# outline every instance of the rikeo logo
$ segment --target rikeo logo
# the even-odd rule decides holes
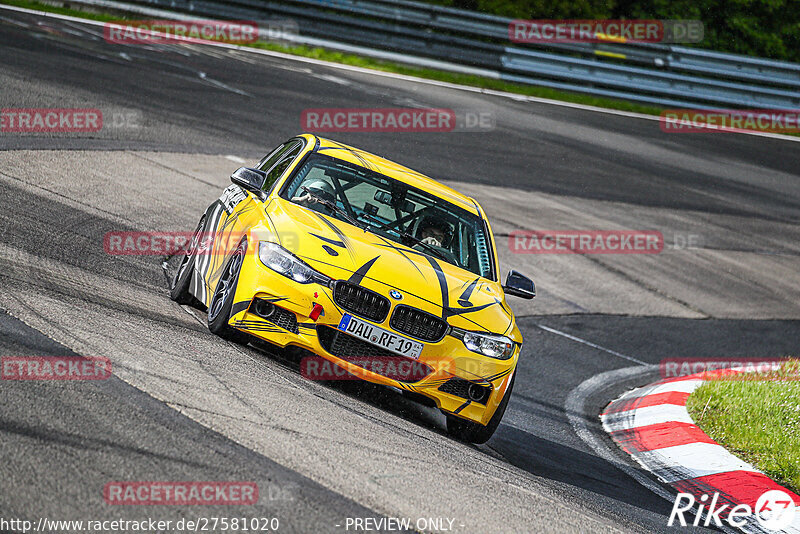
[[[718,491],[709,499],[709,494],[703,494],[697,500],[694,495],[687,493],[679,493],[676,497],[667,525],[672,527],[676,519],[681,526],[689,526],[684,514],[688,512],[694,513],[696,519],[690,525],[708,527],[712,525],[722,529],[725,523],[729,526],[741,528],[752,522],[753,517],[761,527],[771,531],[780,531],[790,526],[794,522],[796,514],[796,504],[794,498],[786,492],[779,490],[769,490],[762,494],[756,502],[754,508],[748,504],[719,504],[720,496]],[[697,503],[697,510],[692,510]],[[705,513],[705,521],[701,520]]]

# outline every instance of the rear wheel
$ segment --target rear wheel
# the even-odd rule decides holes
[[[247,241],[243,240],[228,261],[218,282],[208,308],[208,327],[211,332],[225,339],[239,343],[247,344],[249,338],[249,334],[236,330],[228,325],[240,271],[247,250]]]
[[[202,230],[207,216],[203,215],[193,235],[188,248],[172,281],[171,285],[170,298],[174,301],[180,304],[192,304],[196,299],[190,294],[189,289],[193,273]]]
[[[489,440],[496,430],[506,410],[512,391],[516,374],[512,378],[503,398],[489,422],[486,426],[476,422],[466,420],[450,414],[446,414],[447,424],[447,432],[453,437],[461,441],[478,444],[482,444]]]

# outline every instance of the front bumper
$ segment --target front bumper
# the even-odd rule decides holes
[[[518,357],[519,345],[509,360],[497,360],[469,351],[460,339],[447,335],[437,343],[425,343],[418,360],[398,356],[367,365],[364,358],[353,358],[352,351],[335,350],[330,341],[331,329],[336,329],[344,313],[334,302],[331,290],[319,284],[298,284],[279,275],[272,275],[256,264],[257,269],[250,270],[243,266],[236,292],[230,326],[280,347],[295,346],[306,350],[362,379],[422,395],[431,399],[441,411],[484,425],[488,423],[504,396],[514,371]],[[309,373],[308,369],[325,370],[325,366],[301,362],[301,370],[306,378],[323,380],[350,377],[323,372],[319,374]],[[265,319],[256,314],[254,304],[257,299],[271,302],[280,313]],[[485,396],[478,401],[470,400],[468,388],[470,384],[482,385]],[[322,305],[324,312],[315,322],[308,316],[316,304]],[[396,331],[389,326],[390,313],[382,323],[368,322],[386,330]],[[421,378],[420,369],[426,366],[431,370]],[[403,369],[411,369],[410,373],[404,373]]]

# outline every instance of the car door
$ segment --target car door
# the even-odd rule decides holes
[[[254,212],[262,203],[255,195],[244,190],[237,185],[231,184],[223,192],[211,213],[207,229],[212,239],[208,257],[201,261],[204,284],[206,289],[203,300],[208,307],[214,289],[230,256],[247,235]],[[303,139],[291,139],[278,147],[260,161],[257,168],[267,173],[264,189],[267,193],[300,153],[305,145]]]

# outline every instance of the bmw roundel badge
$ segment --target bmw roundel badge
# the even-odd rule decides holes
[[[392,289],[389,293],[392,298],[396,300],[400,300],[402,299],[402,295],[399,291]]]

